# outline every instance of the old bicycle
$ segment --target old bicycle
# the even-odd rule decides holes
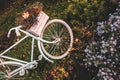
[[[21,38],[21,39],[4,51],[0,54],[0,78],[10,78],[15,76],[19,74],[20,76],[24,75],[26,70],[32,69],[36,67],[38,63],[37,61],[39,61],[43,58],[44,58],[50,62],[54,62],[52,61],[56,59],[61,59],[67,56],[72,47],[73,43],[73,34],[71,29],[67,23],[61,20],[57,19],[49,20],[48,22],[49,16],[42,11],[37,18],[38,20],[37,26],[35,28],[34,26],[32,27],[28,30],[24,30],[23,31],[22,26],[19,26],[11,28],[8,33],[8,37],[10,37],[11,31],[13,31],[14,30],[17,36],[21,35],[21,32],[25,34],[25,36]],[[17,45],[27,38],[29,37],[33,38],[32,39],[31,55],[30,59],[32,60],[28,61],[30,62],[18,59],[8,56],[4,55],[9,51],[15,47]],[[34,45],[35,39],[37,42],[38,49],[40,53],[40,55],[38,56],[38,60],[34,60],[33,55],[34,57]],[[17,54],[16,52],[15,54]]]

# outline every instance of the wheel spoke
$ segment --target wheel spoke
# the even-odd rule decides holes
[[[55,24],[54,27],[53,31],[56,37],[58,36],[58,28],[57,30],[58,26],[59,25]]]
[[[50,30],[52,29],[47,29],[47,31],[46,32],[52,35],[54,35],[52,31]]]
[[[56,44],[52,45],[52,46],[49,51],[49,53],[55,52],[54,51],[56,47],[55,46],[55,45]]]

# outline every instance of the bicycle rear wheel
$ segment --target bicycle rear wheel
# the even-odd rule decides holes
[[[46,56],[47,55],[49,58],[54,59],[60,59],[66,57],[71,49],[73,44],[73,34],[71,29],[67,23],[61,20],[55,19],[50,21],[49,21],[44,28],[40,36],[41,38],[47,40],[47,41],[51,41],[58,40],[58,42],[53,44],[49,44],[47,43],[41,42],[41,44],[40,44],[42,49]]]
[[[11,77],[16,78],[21,77],[20,73],[21,75],[21,71],[24,76],[25,71],[21,70],[16,72],[12,74],[12,71],[24,65],[16,62],[8,61],[7,61],[5,62],[0,63],[0,79],[11,78]]]

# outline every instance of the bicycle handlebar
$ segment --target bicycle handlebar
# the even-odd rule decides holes
[[[12,30],[15,30],[16,36],[20,36],[21,35],[18,29],[22,27],[23,26],[16,26],[18,27],[11,28],[8,32],[7,37],[9,38]]]

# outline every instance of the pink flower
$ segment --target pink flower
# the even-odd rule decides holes
[[[49,74],[54,75],[55,73],[53,71]]]

